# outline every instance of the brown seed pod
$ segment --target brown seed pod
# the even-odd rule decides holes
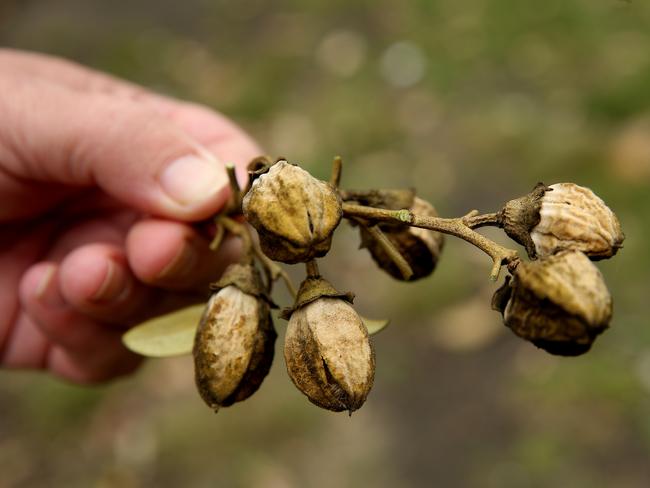
[[[547,187],[540,182],[529,195],[508,202],[500,213],[501,224],[508,235],[516,241],[525,246],[530,258],[549,256],[559,251],[569,249],[581,251],[594,260],[612,257],[622,245],[624,238],[619,221],[614,213],[606,206],[604,202],[589,189],[572,183],[561,183]]]
[[[408,280],[413,281],[428,276],[434,271],[444,244],[444,237],[442,233],[404,225],[379,224],[379,228],[405,259],[414,273]],[[405,280],[398,267],[388,254],[385,249],[364,227],[360,225],[361,246],[367,248],[376,264],[394,278],[400,280]],[[431,204],[415,196],[409,210],[415,214],[425,216],[437,217],[438,213]]]
[[[347,410],[351,413],[362,406],[373,384],[375,367],[374,352],[366,329],[361,319],[345,297],[338,293],[326,282],[320,278],[307,278],[311,283],[301,285],[301,291],[309,287],[310,291],[299,295],[298,304],[291,313],[285,339],[284,354],[288,373],[296,387],[306,395],[311,402],[321,407],[335,412]],[[325,291],[323,296],[312,292],[319,287],[321,281]],[[331,292],[336,296],[327,296]],[[301,302],[301,295],[306,301]]]
[[[216,411],[219,407],[228,406],[247,398],[257,390],[268,373],[273,359],[276,336],[271,319],[269,302],[261,291],[261,281],[258,271],[251,265],[234,264],[229,267],[221,280],[217,283],[218,291],[212,295],[207,304],[196,334],[193,352],[195,367],[195,378],[198,391],[205,402]]]
[[[596,337],[607,328],[612,315],[612,300],[600,272],[592,262],[580,251],[562,251],[556,254],[536,261],[520,263],[514,272],[512,280],[507,279],[503,287],[496,292],[493,298],[492,308],[503,313],[504,323],[516,334],[552,354],[568,356],[580,355],[588,351]]]
[[[243,200],[243,211],[248,221],[258,232],[263,252],[271,259],[291,264],[301,262],[305,262],[315,257],[323,256],[329,251],[332,234],[340,222],[342,215],[341,200],[337,193],[329,184],[315,178],[299,167],[281,159],[267,171],[256,178]]]
[[[248,181],[246,187],[242,193],[243,196],[249,191],[254,181],[261,175],[266,173],[274,163],[269,156],[263,155],[255,158],[251,160],[247,166],[247,171],[249,176]]]
[[[582,251],[592,259],[602,259],[612,257],[622,245],[624,238],[619,221],[614,213],[606,206],[604,202],[589,189],[570,183],[561,183],[550,186],[551,191],[545,193],[541,200],[540,221],[530,232],[538,256],[548,256],[566,248]]]
[[[339,190],[342,199],[347,202],[356,202],[363,205],[379,208],[383,208],[395,210],[410,208],[413,204],[415,197],[415,189],[371,189],[369,190]]]

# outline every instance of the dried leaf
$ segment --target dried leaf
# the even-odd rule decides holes
[[[360,316],[367,330],[369,335],[373,335],[378,333],[388,326],[391,320],[387,319],[371,319],[361,316]]]
[[[159,316],[144,322],[131,329],[123,335],[122,340],[125,346],[132,351],[147,357],[165,357],[189,354],[192,350],[195,333],[205,305],[201,304],[196,304],[165,315]]]

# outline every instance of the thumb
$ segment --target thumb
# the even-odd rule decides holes
[[[30,189],[24,182],[33,181],[35,188],[41,188],[43,183],[73,186],[96,186],[113,197],[144,212],[181,220],[200,220],[217,212],[224,204],[229,194],[227,174],[219,156],[228,158],[227,162],[243,164],[256,155],[258,149],[245,134],[221,116],[206,117],[206,111],[193,111],[178,103],[178,112],[188,112],[171,118],[172,107],[165,116],[148,104],[99,93],[76,92],[51,83],[4,76],[0,78],[0,93],[11,93],[11,97],[0,97],[0,171],[15,177],[23,193]],[[201,140],[195,139],[173,122],[172,118],[183,120],[185,126],[192,126],[193,112],[201,125]],[[17,190],[4,192],[15,197]]]

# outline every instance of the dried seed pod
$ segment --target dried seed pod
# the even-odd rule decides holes
[[[512,280],[507,280],[503,287],[494,294],[492,308],[502,312],[505,325],[509,327],[514,333],[552,354],[571,356],[579,355],[588,351],[596,337],[607,328],[612,314],[612,300],[600,272],[592,262],[580,251],[562,251],[556,254],[536,261],[520,263],[514,273]]]
[[[263,155],[252,159],[247,166],[247,171],[249,176],[247,185],[242,194],[245,195],[249,191],[251,187],[253,182],[261,175],[266,173],[274,163],[269,156]]]
[[[615,214],[606,206],[604,202],[589,189],[572,183],[561,183],[547,187],[540,182],[531,193],[521,198],[509,201],[500,213],[501,224],[508,235],[516,241],[525,246],[530,258],[548,256],[562,250],[570,249],[584,252],[590,258],[596,260],[612,257],[622,245],[624,238],[619,222]]]
[[[345,296],[338,293],[326,281],[319,278],[307,278],[301,287],[296,307],[290,314],[289,322],[286,334],[284,352],[288,373],[296,387],[306,395],[311,402],[323,408],[336,412],[347,410],[351,413],[363,404],[373,384],[375,367],[374,352],[366,329],[361,319]],[[318,288],[323,289],[323,294],[319,294]]]
[[[414,273],[408,280],[413,281],[428,276],[434,271],[444,244],[444,237],[442,233],[404,225],[379,224],[380,229],[405,259]],[[363,226],[360,226],[361,246],[367,248],[377,265],[391,275],[394,279],[405,280],[396,264],[390,257],[383,246],[375,239],[374,239]],[[438,213],[431,204],[420,198],[414,197],[410,210],[413,214],[426,216],[437,217]]]
[[[216,411],[219,407],[231,405],[236,402],[246,399],[258,389],[269,370],[273,359],[276,336],[271,319],[269,302],[262,292],[261,279],[258,272],[251,264],[236,264],[230,266],[216,285],[217,291],[212,295],[207,304],[196,334],[193,352],[195,367],[195,378],[198,391],[205,402]]]
[[[305,262],[315,257],[323,256],[329,251],[332,233],[340,222],[342,215],[341,201],[336,191],[329,184],[315,178],[299,167],[280,159],[267,172],[256,177],[243,200],[243,211],[248,221],[258,231],[263,252],[273,260],[289,263]]]
[[[349,201],[358,202],[359,204],[378,208],[383,208],[395,210],[410,208],[413,204],[415,197],[415,189],[371,189],[369,190],[339,190],[339,193],[344,201]]]
[[[564,249],[572,249],[582,251],[592,259],[600,259],[612,257],[622,245],[624,238],[619,221],[614,213],[606,206],[604,202],[589,189],[570,183],[563,183],[550,186],[552,192],[546,192],[541,200],[540,221],[530,232],[538,255],[543,256],[553,254]]]

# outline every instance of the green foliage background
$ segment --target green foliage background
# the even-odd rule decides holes
[[[466,0],[357,1],[321,0],[237,1],[213,0],[108,2],[96,0],[5,1],[0,4],[0,41],[3,45],[64,56],[171,95],[207,104],[233,118],[256,136],[268,153],[300,161],[318,176],[327,177],[332,156],[343,155],[345,187],[414,186],[446,216],[460,215],[472,208],[493,212],[506,200],[526,192],[537,182],[573,181],[592,188],[618,213],[628,238],[616,259],[600,263],[616,303],[613,325],[586,357],[557,360],[514,338],[490,309],[489,259],[465,243],[450,238],[435,276],[417,284],[399,284],[377,271],[365,253],[356,251],[356,234],[348,228],[340,231],[321,270],[341,289],[355,291],[360,312],[373,317],[391,316],[393,324],[376,338],[377,381],[366,405],[350,418],[318,410],[296,391],[285,374],[280,346],[271,375],[254,398],[214,416],[194,391],[190,358],[151,361],[134,376],[103,387],[78,388],[32,372],[2,371],[0,380],[0,486],[132,487],[147,486],[301,487],[417,486],[482,487],[649,487],[650,483],[650,330],[648,326],[650,162],[650,3],[636,0]],[[282,336],[285,322],[275,322]]]

